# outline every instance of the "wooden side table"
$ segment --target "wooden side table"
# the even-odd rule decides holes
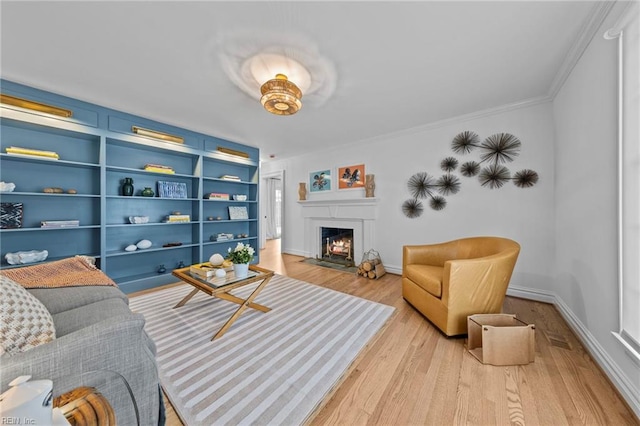
[[[271,308],[258,304],[253,301],[267,284],[274,275],[274,271],[268,270],[251,264],[249,267],[250,274],[245,278],[240,278],[236,277],[234,272],[230,272],[224,277],[217,277],[203,278],[198,275],[190,273],[190,267],[173,270],[172,274],[184,282],[196,287],[173,308],[179,308],[189,301],[194,295],[201,291],[210,296],[225,300],[240,305],[238,308],[222,327],[215,333],[211,339],[212,341],[223,336],[226,332],[242,313],[248,308],[256,309],[262,312],[269,312]],[[230,293],[230,291],[256,282],[260,283],[247,298],[243,299]]]
[[[59,408],[69,423],[73,426],[116,426],[115,415],[113,409],[107,399],[99,392],[94,387],[80,387],[54,398],[53,406]]]

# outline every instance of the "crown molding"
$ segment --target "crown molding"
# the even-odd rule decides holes
[[[620,14],[617,20],[614,24],[610,29],[606,31],[603,37],[608,40],[612,40],[618,38],[622,33],[624,29],[640,12],[640,4],[637,0],[628,3],[625,8]]]
[[[617,1],[602,1],[596,3],[593,7],[587,20],[582,27],[576,40],[573,44],[555,77],[550,87],[548,94],[550,99],[554,99],[562,87],[576,65],[584,53],[589,44],[596,34],[598,30]]]
[[[363,143],[364,142],[374,142],[404,136],[409,136],[442,127],[463,122],[479,119],[523,108],[539,105],[552,101],[554,99],[546,95],[522,100],[503,105],[456,116],[409,128],[383,134],[368,138],[361,139],[346,143],[346,145]]]

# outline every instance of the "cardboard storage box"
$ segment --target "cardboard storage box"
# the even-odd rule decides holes
[[[499,365],[512,365],[527,364],[535,360],[535,326],[521,321],[511,314],[475,314],[467,317],[468,333],[468,339],[467,348],[471,354],[484,364]]]

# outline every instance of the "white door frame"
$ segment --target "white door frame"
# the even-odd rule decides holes
[[[282,193],[281,216],[282,224],[284,224],[284,201],[285,197],[284,170],[279,170],[266,173],[260,175],[261,182],[260,189],[260,199],[265,200],[268,195],[265,190],[267,186],[265,180],[273,178],[279,178],[282,183]],[[260,250],[266,247],[266,220],[265,202],[260,202],[259,211],[260,209]],[[282,226],[282,232],[284,232],[284,226]]]

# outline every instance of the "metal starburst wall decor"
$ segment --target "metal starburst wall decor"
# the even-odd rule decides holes
[[[539,177],[538,173],[530,169],[524,169],[512,174],[505,164],[513,162],[519,156],[522,143],[519,138],[509,133],[498,133],[491,135],[482,141],[479,135],[472,131],[463,131],[452,138],[451,149],[455,154],[466,155],[478,149],[480,153],[479,159],[466,161],[462,163],[455,157],[446,157],[440,163],[440,168],[446,173],[437,179],[426,172],[419,172],[410,177],[408,184],[408,189],[412,198],[405,201],[402,206],[403,213],[410,218],[419,217],[423,212],[422,199],[428,199],[429,206],[434,210],[443,210],[446,206],[447,202],[444,196],[454,195],[460,191],[461,187],[460,179],[452,173],[458,169],[461,175],[468,178],[477,177],[481,185],[490,189],[497,189],[502,187],[509,181],[519,188],[529,188],[537,184]]]

